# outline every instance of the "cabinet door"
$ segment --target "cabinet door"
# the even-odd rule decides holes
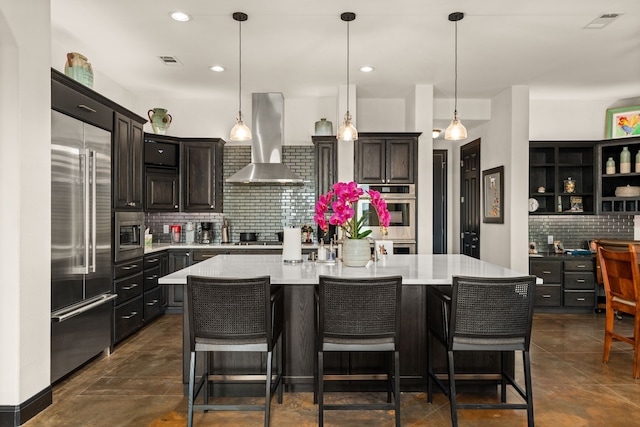
[[[417,156],[415,152],[416,144],[415,139],[391,139],[386,141],[386,183],[401,184],[414,182],[414,160]]]
[[[115,113],[113,140],[113,150],[114,154],[113,163],[113,208],[124,208],[141,211],[143,209],[142,198],[143,161],[142,156],[142,148],[143,136],[142,125],[119,113]]]
[[[179,203],[178,176],[174,174],[159,174],[147,173],[145,177],[146,183],[146,211],[179,211]]]
[[[218,206],[216,182],[217,148],[215,144],[203,142],[185,142],[183,145],[183,167],[181,171],[183,178],[183,211],[203,211],[208,212],[221,210],[221,206]],[[218,181],[222,181],[221,173]]]
[[[386,183],[386,145],[384,139],[361,139],[355,142],[355,155],[356,159],[355,176],[357,182],[362,183],[377,184]]]
[[[337,166],[336,145],[336,141],[335,137],[323,137],[331,140],[318,140],[316,136],[313,138],[316,148],[316,175],[317,179],[316,184],[316,199],[320,194],[325,194],[332,189],[332,185],[336,182]]]

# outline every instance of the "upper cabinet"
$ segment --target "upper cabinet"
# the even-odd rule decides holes
[[[335,136],[311,136],[315,147],[316,162],[315,163],[316,187],[316,198],[332,189],[332,185],[336,182],[337,176],[337,141]]]
[[[416,169],[415,164],[417,157],[417,144],[420,133],[360,133],[359,138],[355,143],[355,179],[358,183],[367,184],[399,184],[414,183],[416,179]]]
[[[115,209],[143,210],[143,122],[137,120],[116,112],[114,118],[113,141],[113,205]]]
[[[635,215],[640,213],[640,166],[636,162],[636,156],[640,150],[640,137],[602,141],[598,146],[597,171],[599,185],[598,192],[598,204],[599,212],[603,214],[611,213]],[[621,154],[625,146],[629,152],[630,164],[628,169],[621,169]],[[613,162],[613,168],[607,171],[607,161]]]
[[[529,162],[529,211],[531,215],[541,214],[545,215],[552,214],[595,214],[595,172],[594,168],[595,148],[595,142],[573,142],[533,141],[530,143]]]
[[[223,186],[223,179],[222,168],[224,140],[217,138],[208,138],[204,139],[182,139],[182,161],[181,170],[183,210],[191,212],[222,212]]]

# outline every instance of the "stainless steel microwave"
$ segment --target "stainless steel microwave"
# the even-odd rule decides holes
[[[114,241],[114,262],[119,262],[144,256],[144,225],[145,217],[143,212],[115,212]]]
[[[416,211],[415,184],[407,185],[360,185],[366,189],[371,189],[380,192],[382,198],[385,199],[391,218],[390,226],[388,227],[386,238],[393,240],[400,240],[412,242],[416,242]],[[358,204],[358,218],[365,214],[364,230],[370,229],[372,232],[370,236],[375,239],[382,239],[378,217],[375,213],[375,210],[368,200],[361,200]]]

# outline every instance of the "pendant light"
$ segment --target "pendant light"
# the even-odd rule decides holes
[[[230,132],[230,139],[233,141],[244,141],[252,139],[251,129],[243,122],[243,116],[241,110],[241,97],[242,79],[241,75],[242,65],[242,44],[241,27],[242,23],[248,19],[248,15],[241,12],[237,12],[233,13],[233,19],[239,23],[239,109],[237,118],[237,122]]]
[[[341,20],[347,22],[347,88],[347,107],[343,122],[340,126],[337,133],[337,140],[344,141],[353,141],[358,139],[358,134],[357,130],[351,121],[352,118],[349,111],[349,94],[350,90],[349,83],[349,22],[353,21],[356,17],[355,13],[349,12],[345,12],[341,14]]]
[[[467,131],[459,119],[457,113],[457,82],[458,74],[457,70],[458,66],[457,64],[458,60],[457,55],[458,46],[457,29],[457,22],[463,19],[465,13],[459,12],[453,12],[448,17],[449,21],[455,22],[455,69],[454,92],[454,116],[449,126],[445,132],[445,140],[462,140],[467,138]]]

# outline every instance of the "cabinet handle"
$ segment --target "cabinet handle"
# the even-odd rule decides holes
[[[122,289],[125,290],[130,290],[135,288],[138,287],[138,284],[133,284],[130,286],[123,286]]]
[[[549,294],[544,294],[543,293],[542,298],[551,298],[551,295]]]
[[[575,267],[580,268],[586,268],[586,265],[578,265]]]
[[[159,262],[159,258],[151,258],[153,259],[148,259],[148,263],[155,263]]]
[[[585,283],[585,279],[577,279],[576,282],[579,283]]]
[[[542,271],[543,274],[551,274],[551,271]]]
[[[158,303],[158,301],[159,300],[155,299],[150,302],[146,303],[147,306],[152,306]]]
[[[128,201],[127,206],[131,207],[135,207],[136,205],[136,203],[134,202],[129,202]]]
[[[216,207],[213,205],[211,205],[210,208],[213,209]]]
[[[137,264],[131,264],[133,265],[125,266],[124,265],[123,270],[129,270],[137,267]]]
[[[97,111],[94,109],[83,104],[79,104],[77,107],[92,113],[96,113]]]
[[[585,298],[576,298],[577,301],[584,301],[587,299]]]
[[[138,313],[136,311],[132,311],[130,315],[126,316],[122,316],[122,319],[130,319],[137,315]]]
[[[178,209],[178,205],[174,205],[174,208],[177,209]]]

